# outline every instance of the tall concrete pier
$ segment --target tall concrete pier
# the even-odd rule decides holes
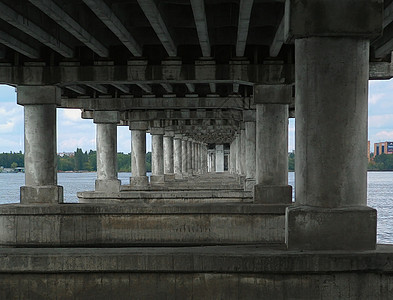
[[[24,106],[25,124],[25,185],[20,189],[21,204],[0,205],[0,299],[88,299],[129,298],[224,299],[388,299],[392,297],[393,245],[376,245],[376,211],[367,206],[366,146],[367,138],[367,89],[368,79],[392,79],[393,24],[393,0],[340,0],[187,1],[35,0],[0,2],[0,82],[17,87],[18,103]],[[79,203],[63,203],[63,188],[57,185],[56,162],[56,111],[57,107],[82,110],[82,118],[94,120],[97,133],[97,175],[95,190],[78,192]],[[117,177],[116,154],[116,126],[130,126],[132,176],[129,185],[121,184]],[[296,196],[293,202],[291,188],[288,184],[288,117],[296,117]],[[149,180],[146,171],[146,133],[152,137],[152,173]]]

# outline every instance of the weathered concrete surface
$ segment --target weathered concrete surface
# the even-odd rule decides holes
[[[97,123],[96,127],[97,161],[97,179],[95,182],[95,189],[98,191],[115,192],[119,192],[121,183],[117,176],[117,124]]]
[[[148,178],[146,175],[146,164],[145,160],[146,154],[146,130],[132,129],[131,132],[132,136],[131,145],[131,165],[132,175],[130,179],[130,184],[137,187],[142,186],[148,186]]]
[[[296,250],[349,250],[354,249],[367,250],[371,250],[375,249],[376,243],[376,234],[377,212],[376,210],[365,206],[332,208],[333,209],[305,206],[288,207],[286,214],[286,242],[289,249]]]
[[[148,205],[142,204],[126,205],[72,204],[39,206],[5,205],[0,206],[0,245],[7,246],[44,246],[48,247],[65,246],[104,246],[151,245],[198,245],[221,244],[284,243],[284,220],[285,206],[268,206],[242,203],[228,204],[206,204]]]
[[[54,86],[40,87],[34,87],[22,86],[18,88],[18,104],[24,105],[24,125],[25,129],[24,134],[25,162],[25,186],[20,187],[20,198],[22,203],[30,204],[37,203],[59,203],[63,202],[63,191],[62,187],[57,185],[57,164],[56,151],[57,147],[56,140],[56,107],[60,98],[60,89]]]
[[[393,251],[392,246],[381,245],[374,251],[352,252],[304,252],[286,251],[276,247],[266,247],[258,245],[250,246],[229,246],[162,248],[117,248],[89,249],[85,248],[53,249],[44,248],[24,249],[0,248],[0,299],[106,299],[114,297],[118,299],[155,299],[159,298],[182,299],[365,299],[390,299],[393,288]]]

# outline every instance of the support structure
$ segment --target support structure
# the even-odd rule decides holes
[[[148,178],[146,175],[146,131],[148,127],[146,122],[131,122],[129,127],[130,127],[132,137],[131,138],[131,172],[130,185],[139,188],[148,186]]]
[[[260,85],[255,87],[256,119],[256,147],[258,150],[256,153],[256,184],[254,188],[254,202],[268,204],[291,203],[292,199],[292,187],[288,185],[288,105],[292,98],[292,90],[290,85]]]
[[[193,165],[192,161],[193,155],[193,146],[192,139],[190,138],[188,138],[187,143],[187,168],[189,176],[192,176],[193,174]]]
[[[215,157],[216,157],[215,161],[216,169],[215,167],[216,172],[224,172],[224,145],[216,145],[215,152]]]
[[[173,154],[174,162],[174,169],[175,179],[182,179],[182,135],[180,134],[175,134],[173,139],[173,143],[174,155]]]
[[[165,133],[163,143],[164,141],[164,171],[165,181],[172,181],[175,179],[174,168],[174,158],[173,151],[174,147],[173,142],[174,132],[166,129]]]
[[[369,39],[380,32],[381,28],[379,22],[362,22],[368,19],[377,21],[382,8],[373,1],[362,1],[361,6],[353,6],[351,1],[344,0],[338,6],[335,2],[323,1],[322,9],[335,16],[352,16],[351,18],[329,19],[323,24],[312,9],[304,9],[308,3],[290,3],[290,19],[288,36],[295,40],[296,86],[296,206],[287,208],[286,219],[286,241],[288,249],[327,250],[366,250],[375,248],[376,240],[376,210],[367,207],[367,121],[369,62]]]
[[[188,176],[188,162],[187,164],[188,156],[188,141],[186,137],[184,136],[183,136],[181,141],[182,149],[182,174],[183,178],[187,178]]]
[[[119,121],[119,112],[113,111],[94,111],[94,122],[96,125],[96,134],[97,156],[97,179],[95,182],[95,190],[105,192],[119,192],[121,183],[118,179],[117,166],[117,124]]]
[[[63,202],[63,187],[57,185],[57,159],[56,120],[56,106],[60,104],[60,89],[53,86],[18,86],[17,103],[24,106],[24,123],[25,129],[24,133],[25,137],[24,145],[25,149],[25,186],[20,187],[20,200],[22,204],[50,203],[54,204]]]
[[[255,175],[256,177],[256,131],[255,116],[256,112],[253,110],[248,110],[243,112],[243,114],[245,125],[245,136],[246,140],[245,145],[245,189],[252,191],[256,182]]]
[[[164,148],[163,144],[164,128],[158,127],[154,127],[150,129],[150,133],[152,138],[152,173],[150,179],[150,184],[164,184]]]

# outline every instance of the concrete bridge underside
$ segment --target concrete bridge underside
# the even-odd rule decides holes
[[[3,0],[0,4],[0,83],[17,86],[18,104],[25,106],[25,185],[20,189],[21,204],[0,205],[0,299],[69,299],[148,298],[203,299],[310,298],[387,299],[392,295],[393,246],[376,245],[376,211],[367,206],[367,87],[369,79],[388,79],[393,77],[391,54],[393,47],[393,0],[303,0],[159,0]],[[82,118],[95,120],[97,137],[97,177],[94,191],[80,191],[80,204],[63,204],[63,188],[57,184],[56,161],[56,111],[58,107],[80,109]],[[130,185],[122,186],[117,176],[117,126],[129,126],[132,152]],[[292,204],[292,191],[288,183],[287,158],[288,118],[296,118],[296,201]],[[152,135],[152,176],[145,176],[146,132]]]

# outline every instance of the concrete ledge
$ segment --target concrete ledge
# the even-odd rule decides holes
[[[175,180],[175,174],[164,174],[164,181],[167,182],[174,182]]]
[[[249,204],[179,205],[159,205],[155,206],[139,205],[96,205],[68,204],[55,206],[51,205],[44,206],[0,205],[0,245],[7,246],[63,247],[76,246],[107,246],[111,247],[137,245],[200,245],[223,244],[276,243],[284,243],[284,206],[267,207]]]
[[[370,250],[375,249],[376,241],[376,236],[377,214],[376,210],[369,207],[361,207],[326,208],[305,206],[293,206],[287,208],[286,215],[286,229],[285,238],[288,249],[295,250]]]
[[[120,192],[120,189],[121,181],[117,179],[118,180],[96,180],[95,183],[95,189],[96,191],[111,192]]]
[[[51,203],[56,204],[63,203],[63,186],[41,186],[37,187],[33,186],[21,186],[20,189],[20,202],[23,204],[32,204]]]
[[[136,177],[130,177],[130,186],[143,187],[149,186],[148,185],[149,181],[147,176],[140,176]]]
[[[393,272],[393,246],[379,246],[376,251],[352,252],[298,252],[275,249],[267,249],[258,245],[235,247],[231,246],[225,247],[138,248],[100,249],[73,248],[65,249],[10,249],[0,248],[0,299],[111,299],[155,299],[159,298],[182,299],[355,299],[391,299]]]
[[[230,202],[235,202],[239,203],[244,202],[252,202],[252,196],[250,192],[241,190],[205,190],[186,190],[180,189],[176,190],[164,189],[161,190],[158,186],[153,184],[153,185],[143,188],[136,187],[136,188],[129,190],[123,190],[119,193],[113,193],[94,191],[78,192],[77,195],[80,203],[144,203],[148,204],[157,203],[165,204],[174,203],[207,203]]]
[[[165,183],[164,176],[165,175],[151,175],[150,178],[150,184],[163,184]]]
[[[292,186],[267,186],[259,184],[255,184],[254,187],[254,203],[265,204],[279,204],[277,203],[286,204],[292,204]]]

